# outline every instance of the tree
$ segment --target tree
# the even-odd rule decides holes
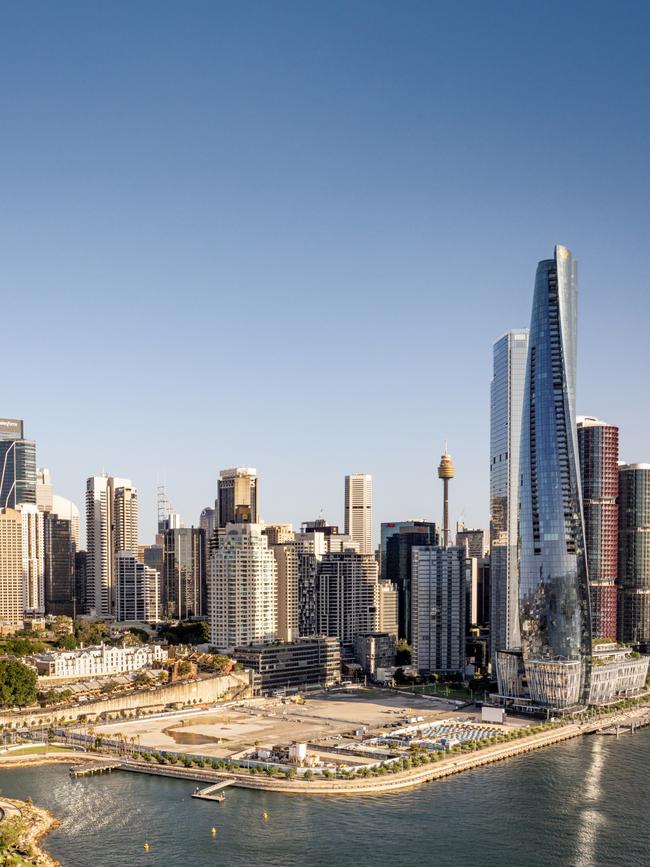
[[[396,649],[395,664],[398,666],[410,665],[412,661],[412,649],[405,639],[401,639],[398,644]]]
[[[191,673],[192,671],[192,666],[190,662],[186,660],[182,659],[178,662],[178,669],[177,667],[178,674],[182,677]]]
[[[69,616],[63,615],[59,615],[54,618],[54,621],[52,627],[52,632],[58,639],[66,635],[72,634],[73,630],[73,620]]]
[[[81,621],[77,621],[75,625],[75,636],[78,642],[82,642],[86,645],[95,645],[100,643],[109,637],[109,633],[106,625],[100,622]]]
[[[32,669],[16,660],[0,660],[0,706],[7,707],[32,705],[36,703],[36,672]]]
[[[67,634],[57,639],[57,646],[62,649],[69,650],[75,649],[78,645],[78,641],[73,634]]]
[[[235,664],[235,661],[224,655],[219,654],[214,656],[212,663],[212,666],[215,671],[220,674],[228,674],[233,668]]]

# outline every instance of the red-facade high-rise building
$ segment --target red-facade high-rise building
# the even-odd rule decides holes
[[[580,417],[577,421],[585,532],[585,543],[589,577],[593,638],[617,639],[617,587],[616,582],[618,570],[618,427],[607,424],[593,417]]]

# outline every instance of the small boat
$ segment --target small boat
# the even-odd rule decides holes
[[[213,838],[216,837],[217,833],[217,831],[215,827],[212,827],[211,830],[211,834]]]
[[[265,822],[269,820],[268,819],[269,817],[267,812],[263,810],[262,814],[262,818]]]
[[[145,842],[143,846],[144,851],[147,852],[149,851],[150,847],[148,842]]]

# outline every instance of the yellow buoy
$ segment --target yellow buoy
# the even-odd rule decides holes
[[[262,814],[262,817],[264,821],[268,821],[268,814],[265,810]]]
[[[216,836],[217,832],[216,828],[214,827],[212,827],[211,830],[211,834],[214,838]]]
[[[148,842],[145,842],[143,846],[144,851],[147,852],[149,851],[150,847]]]

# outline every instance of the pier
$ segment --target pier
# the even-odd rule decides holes
[[[627,733],[633,733],[638,729],[650,725],[650,712],[644,716],[622,721],[618,721],[614,724],[609,724],[600,729],[598,729],[596,733],[605,735],[609,735],[617,737],[622,734]]]
[[[112,762],[96,763],[92,763],[70,768],[70,776],[73,778],[81,777],[110,772],[113,770],[120,768],[122,763],[114,761]]]
[[[200,790],[195,791],[192,795],[193,798],[203,799],[221,802],[226,798],[223,794],[216,794],[223,789],[235,784],[235,780],[231,779],[226,779]]]

